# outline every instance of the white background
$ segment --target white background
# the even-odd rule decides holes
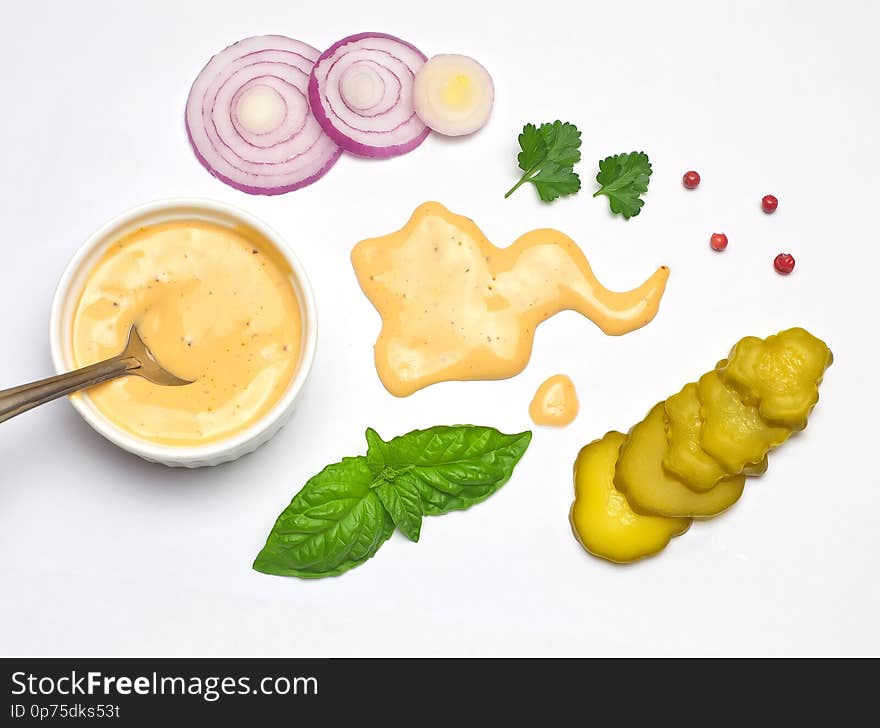
[[[878,329],[878,88],[880,4],[869,2],[458,2],[220,2],[4,2],[0,11],[0,231],[0,387],[51,374],[46,330],[52,291],[71,254],[94,229],[130,206],[163,196],[202,195],[241,205],[283,233],[309,271],[318,299],[321,332],[314,371],[293,421],[267,447],[231,465],[191,472],[147,464],[103,441],[62,401],[0,425],[0,651],[5,654],[489,655],[878,653],[880,507]],[[483,61],[496,81],[496,106],[490,126],[470,140],[430,139],[408,156],[380,163],[344,157],[320,183],[285,196],[257,199],[211,179],[192,156],[183,129],[183,109],[190,82],[212,54],[241,37],[282,33],[321,47],[365,29],[395,33],[428,53],[463,52]],[[673,273],[656,321],[631,335],[612,339],[575,313],[563,313],[539,328],[532,361],[520,376],[503,382],[444,383],[399,400],[382,389],[371,359],[380,320],[357,286],[347,257],[355,241],[402,227],[416,205],[431,198],[473,218],[499,246],[535,227],[556,226],[580,242],[600,279],[612,288],[631,288],[665,262]],[[800,324],[827,340],[836,355],[808,429],[772,455],[770,469],[726,516],[695,526],[658,557],[624,569],[586,555],[570,533],[571,465],[580,446],[613,428],[626,430],[654,404],[712,366],[740,336],[766,334]],[[419,545],[395,535],[372,561],[339,578],[311,581],[265,576],[249,568],[276,516],[303,482],[326,464],[363,451],[366,425],[388,436],[440,423],[474,422],[511,432],[528,428],[527,405],[538,383],[557,371],[572,376],[583,404],[579,418],[566,430],[539,429],[512,480],[489,501],[467,512],[426,519]],[[582,193],[544,206],[529,187],[505,201],[501,195],[516,179],[516,137],[524,122],[573,121],[583,132]],[[655,168],[643,214],[628,222],[610,215],[606,200],[590,198],[598,158],[644,148]],[[794,253],[798,267],[788,279],[775,274],[771,260],[782,250]],[[723,255],[708,250],[709,234],[726,231],[731,245]],[[704,181],[695,193],[681,188],[685,170],[699,169]],[[766,192],[780,197],[779,212],[767,217],[758,205]]]

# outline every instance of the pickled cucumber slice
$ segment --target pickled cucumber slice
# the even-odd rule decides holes
[[[628,563],[654,554],[662,550],[672,538],[686,532],[692,519],[637,514],[631,509],[624,495],[615,488],[613,482],[616,463],[620,446],[627,439],[623,433],[612,431],[581,449],[574,466],[575,499],[570,510],[570,520],[576,538],[587,551],[596,556],[618,563]]]
[[[760,415],[767,421],[795,430],[801,430],[806,426],[808,417],[818,400],[818,388],[825,370],[832,363],[833,355],[825,343],[802,328],[791,328],[763,340],[753,337],[745,337],[734,346],[727,364],[718,371],[724,381],[737,389],[748,403],[757,404]]]
[[[756,406],[745,403],[736,390],[726,385],[714,369],[701,377],[698,383],[698,393],[701,404],[702,428],[700,434],[702,447],[729,472],[741,472],[748,466],[761,463],[769,451],[786,440],[792,434],[790,429],[769,424],[762,419]]]
[[[662,468],[662,461],[667,445],[665,408],[663,401],[653,408],[645,419],[631,430],[626,442],[622,445],[616,469],[614,484],[617,489],[624,493],[631,507],[638,513],[677,517],[711,517],[725,510],[739,499],[743,491],[745,475],[736,475],[722,479],[712,488],[703,492],[694,491]]]
[[[663,467],[693,490],[702,491],[708,490],[724,477],[739,474],[734,472],[729,472],[702,447],[700,440],[702,428],[701,406],[696,383],[688,383],[680,392],[666,400],[667,430],[668,447],[663,459]],[[759,463],[747,465],[743,470],[744,475],[759,476],[766,472],[768,465],[766,456]]]
[[[694,490],[705,491],[712,487],[728,474],[716,460],[703,449],[700,443],[700,433],[702,428],[701,409],[696,383],[689,383],[678,393],[668,398],[665,403],[665,411],[667,418],[667,431],[668,447],[663,457],[662,464],[668,471]]]
[[[745,465],[742,472],[747,476],[752,477],[757,477],[763,475],[768,469],[768,458],[766,454],[761,461],[757,463],[750,463]]]

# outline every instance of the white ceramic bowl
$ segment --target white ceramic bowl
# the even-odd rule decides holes
[[[194,467],[211,466],[230,461],[251,452],[273,437],[289,419],[312,366],[316,348],[317,334],[316,308],[311,287],[301,264],[276,232],[246,212],[227,204],[209,200],[181,198],[152,202],[133,208],[112,220],[97,231],[82,245],[68,265],[56,289],[51,312],[50,331],[51,354],[56,372],[61,373],[73,369],[72,322],[76,307],[89,272],[110,244],[126,234],[146,225],[181,219],[198,219],[225,225],[250,227],[274,245],[291,266],[293,283],[302,312],[303,336],[299,366],[283,397],[266,415],[245,430],[223,440],[197,446],[178,447],[158,444],[135,436],[114,424],[94,406],[85,392],[69,398],[77,411],[96,431],[118,446],[147,460],[169,466]]]

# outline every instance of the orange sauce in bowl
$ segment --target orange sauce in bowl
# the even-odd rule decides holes
[[[89,272],[74,313],[72,339],[75,366],[80,367],[117,355],[124,347],[129,329],[133,323],[162,366],[193,384],[177,387],[158,386],[136,376],[127,376],[92,388],[85,394],[99,411],[118,426],[136,436],[155,443],[176,446],[195,446],[225,439],[258,421],[282,398],[299,365],[302,335],[302,316],[288,263],[269,241],[250,229],[237,229],[199,220],[179,220],[144,227],[120,238],[109,247]]]

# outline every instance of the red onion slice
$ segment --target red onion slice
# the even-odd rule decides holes
[[[312,183],[325,174],[343,152],[322,130],[310,108],[307,93],[309,75],[320,52],[305,43],[276,34],[244,39],[226,48],[211,59],[193,83],[186,106],[186,129],[196,156],[212,175],[235,188],[251,194],[275,195],[291,191]]]
[[[377,33],[363,33],[342,39],[320,55],[312,70],[308,90],[309,100],[314,114],[324,131],[344,150],[357,155],[376,158],[393,157],[410,151],[422,143],[430,131],[415,113],[413,99],[414,76],[427,59],[417,48],[393,36]]]

